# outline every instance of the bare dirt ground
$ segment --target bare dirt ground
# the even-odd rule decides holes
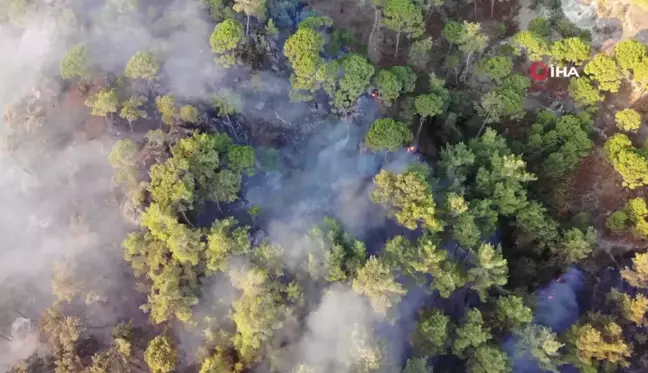
[[[622,179],[602,153],[602,149],[598,149],[582,161],[577,171],[572,185],[569,208],[573,213],[586,212],[590,214],[593,223],[609,247],[621,247],[626,249],[643,248],[648,247],[648,241],[635,239],[629,231],[618,233],[614,233],[608,230],[605,225],[606,219],[612,212],[623,207],[629,198],[640,197],[647,197],[645,189],[630,190],[622,186]]]

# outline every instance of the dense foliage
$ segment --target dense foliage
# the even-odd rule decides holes
[[[587,34],[568,21],[555,1],[539,1],[537,6],[550,8],[521,31],[510,24],[516,4],[502,0],[468,3],[434,0],[379,0],[305,5],[293,0],[203,0],[190,6],[109,0],[86,15],[84,7],[50,10],[80,33],[66,33],[53,70],[61,96],[46,84],[5,109],[2,152],[21,166],[6,172],[10,179],[23,170],[35,184],[48,184],[48,175],[62,171],[65,180],[50,184],[71,189],[60,196],[72,212],[68,231],[46,239],[58,252],[51,271],[49,306],[27,290],[16,291],[0,280],[0,343],[19,341],[16,320],[39,326],[43,348],[14,364],[11,373],[197,372],[206,373],[277,372],[421,373],[440,372],[501,373],[524,371],[526,365],[557,373],[568,365],[583,372],[647,372],[648,322],[648,211],[648,149],[643,144],[645,109],[640,103],[648,84],[648,47],[636,40],[624,40],[604,51],[590,43]],[[533,81],[523,72],[537,60],[560,67],[577,67],[582,76],[557,84]],[[38,4],[11,0],[0,7],[0,20],[10,22],[12,32],[26,28],[26,15]],[[95,199],[102,169],[78,161],[100,153],[113,170],[109,191]],[[81,142],[92,144],[77,162],[60,162],[54,147]],[[63,229],[30,215],[28,232]],[[60,133],[61,124],[78,116],[71,133]],[[123,227],[107,217],[115,210],[124,217]],[[35,162],[21,163],[25,153],[39,154]],[[20,196],[35,187],[23,183]],[[112,149],[104,149],[104,138],[110,138]],[[19,241],[6,236],[9,247]]]

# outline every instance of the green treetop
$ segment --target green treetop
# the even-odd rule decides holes
[[[244,41],[245,36],[243,26],[235,20],[231,19],[228,19],[216,25],[210,37],[210,43],[212,51],[220,56],[215,60],[225,67],[230,67],[234,65],[236,61],[236,52]]]
[[[470,349],[476,348],[485,343],[492,338],[489,328],[484,325],[484,321],[481,313],[477,308],[472,308],[467,311],[464,322],[457,328],[455,333],[456,335],[452,348],[453,354],[459,357],[471,356]]]
[[[246,29],[245,34],[248,35],[249,33],[249,25],[250,17],[253,16],[261,21],[265,18],[266,12],[266,0],[234,0],[233,10],[237,12],[243,12],[246,16]]]
[[[290,309],[282,301],[283,297],[276,284],[271,280],[266,272],[258,268],[253,268],[249,270],[233,270],[229,273],[232,284],[240,291],[240,296],[232,303],[231,318],[236,326],[236,334],[234,338],[234,344],[244,362],[249,363],[255,361],[263,350],[270,342],[276,331],[284,325],[284,320],[290,316]]]
[[[402,373],[427,373],[432,369],[428,366],[426,358],[409,358],[407,361]]]
[[[410,47],[408,57],[408,64],[419,70],[424,70],[429,62],[432,50],[433,44],[432,38],[429,37],[421,40],[414,41]]]
[[[488,45],[489,37],[483,33],[480,23],[473,23],[464,21],[464,31],[461,35],[461,37],[458,41],[459,49],[466,57],[466,70],[464,70],[464,77],[468,70],[472,56],[476,53],[482,53]]]
[[[575,37],[555,41],[551,47],[551,54],[553,58],[560,62],[566,63],[570,63],[578,65],[590,58],[591,46],[580,38]]]
[[[593,147],[593,143],[589,138],[589,132],[593,122],[585,115],[568,115],[558,118],[549,111],[544,111],[539,114],[537,121],[532,125],[526,145],[525,152],[532,161],[531,164],[541,164],[538,174],[552,178],[559,178],[575,169],[580,161],[590,153]]]
[[[234,364],[231,360],[231,357],[225,352],[221,349],[217,349],[215,352],[207,357],[202,361],[201,366],[199,373],[229,373],[234,372]]]
[[[146,51],[139,51],[130,58],[125,68],[124,76],[134,79],[153,80],[158,73],[159,67],[157,59],[153,53]]]
[[[537,61],[542,59],[543,57],[552,54],[547,40],[543,37],[529,30],[523,30],[514,35],[512,42],[515,52],[519,56],[524,50],[529,58],[529,59]]]
[[[375,70],[373,66],[365,57],[358,54],[352,53],[339,60],[332,62],[326,67],[327,71],[327,78],[324,84],[325,90],[333,97],[333,105],[341,112],[345,112],[355,103],[357,98],[363,93],[369,85]]]
[[[300,28],[309,28],[316,31],[320,31],[323,28],[329,27],[333,26],[333,21],[330,17],[324,16],[309,16],[301,21],[298,26]]]
[[[427,118],[431,118],[442,113],[444,109],[445,103],[445,97],[435,94],[424,94],[416,97],[415,102],[415,106],[417,114],[419,114],[420,118],[419,127],[417,131],[416,140],[417,144],[424,123]]]
[[[608,139],[604,146],[604,152],[613,165],[616,171],[620,173],[623,178],[623,185],[631,189],[634,189],[648,184],[648,158],[633,146],[631,140],[624,134],[618,133]]]
[[[398,97],[402,88],[402,83],[396,74],[389,70],[385,69],[380,69],[374,78],[374,83],[381,94],[381,102],[388,106]]]
[[[598,54],[589,62],[585,66],[584,70],[592,79],[598,83],[598,89],[602,91],[613,92],[613,93],[618,92],[621,84],[621,73],[614,59],[604,54]]]
[[[524,109],[524,101],[526,96],[527,90],[530,85],[530,80],[527,78],[518,74],[514,74],[505,78],[499,87],[483,95],[479,103],[475,104],[476,109],[484,119],[483,125],[493,123],[497,123],[507,119],[512,120],[521,119],[526,113]]]
[[[454,327],[450,317],[437,310],[421,314],[412,342],[415,349],[420,356],[434,356],[445,355],[450,345],[451,337]]]
[[[435,231],[440,230],[441,224],[435,215],[436,206],[428,183],[425,177],[419,173],[411,170],[397,174],[383,170],[374,178],[374,183],[376,188],[373,192],[371,197],[374,202],[386,205],[391,212],[394,213],[396,220],[401,224],[410,229],[415,229],[420,221],[425,228]]]
[[[394,66],[389,70],[396,75],[400,81],[402,85],[401,93],[412,93],[415,89],[417,77],[416,73],[408,66]]]
[[[613,288],[607,296],[607,300],[612,301],[615,303],[623,318],[633,323],[639,327],[648,326],[648,318],[646,314],[648,311],[648,298],[644,295],[640,293],[634,296],[621,292]]]
[[[604,100],[604,98],[598,89],[595,88],[591,79],[587,77],[580,77],[575,79],[571,79],[568,90],[569,94],[576,102],[580,106],[582,106],[592,111],[596,111],[597,110],[596,106]]]
[[[560,264],[566,266],[576,264],[587,257],[593,250],[596,239],[596,231],[590,226],[585,232],[577,228],[571,228],[564,233],[559,246],[554,248],[555,253]]]
[[[88,78],[90,74],[87,48],[85,45],[78,45],[70,48],[60,63],[60,76],[65,79],[77,78]]]
[[[512,73],[513,63],[511,57],[501,56],[494,56],[496,57],[487,58],[482,60],[479,66],[479,71],[494,81],[499,82],[504,78],[508,76]]]
[[[206,265],[208,270],[214,272],[219,271],[223,272],[227,270],[230,258],[249,253],[251,248],[248,238],[248,227],[237,227],[238,222],[232,217],[215,221],[206,233],[207,243],[205,254]]]
[[[471,283],[473,288],[477,291],[482,301],[486,301],[488,288],[494,285],[499,286],[504,286],[508,280],[508,270],[507,261],[503,256],[501,252],[501,248],[486,243],[482,243],[478,249],[475,261],[475,266],[468,271],[468,278]]]
[[[624,131],[629,132],[635,132],[639,130],[641,123],[641,116],[636,110],[627,108],[619,111],[615,114],[615,120],[618,128]]]
[[[228,168],[234,171],[241,172],[245,172],[249,175],[252,175],[254,173],[255,161],[255,157],[253,147],[247,146],[233,145],[235,146],[230,147],[227,153],[227,162]]]
[[[226,88],[221,88],[212,96],[211,101],[212,107],[218,111],[217,115],[222,117],[223,116],[229,118],[229,116],[235,114],[239,113],[243,110],[244,104],[243,99],[239,92]]]
[[[151,179],[149,184],[149,188],[153,201],[159,203],[163,209],[170,207],[178,207],[182,212],[191,207],[194,199],[194,180],[193,176],[189,171],[189,165],[186,159],[182,159],[173,157],[163,163],[152,166],[149,172]]]
[[[545,38],[549,36],[551,26],[547,18],[543,17],[536,17],[530,22],[528,26],[528,30],[537,35],[541,37]]]
[[[615,57],[621,69],[628,75],[632,72],[639,66],[647,60],[648,56],[648,47],[636,40],[625,40],[616,44],[614,49],[615,51]]]
[[[284,54],[290,62],[293,69],[293,73],[290,79],[293,92],[304,91],[314,92],[318,88],[318,84],[321,78],[318,74],[321,74],[325,65],[324,60],[318,55],[325,43],[324,38],[320,33],[310,28],[302,27],[297,30],[297,32],[288,38],[284,46]],[[310,100],[312,96],[302,94],[295,97],[300,100]]]
[[[134,167],[136,163],[137,148],[137,144],[133,141],[129,139],[122,139],[117,141],[111,150],[109,157],[109,161],[110,165],[114,168],[123,168]]]
[[[444,26],[442,30],[442,35],[447,41],[450,45],[450,49],[454,45],[458,45],[460,41],[464,39],[464,34],[466,33],[466,29],[464,24],[453,21],[448,21]]]
[[[194,124],[198,122],[198,120],[199,112],[197,108],[191,105],[185,105],[180,108],[179,116],[180,115],[181,120]]]
[[[133,129],[132,126],[132,122],[140,118],[147,118],[147,111],[141,110],[141,106],[145,103],[145,98],[142,96],[136,96],[128,99],[123,105],[119,115],[123,118],[127,120],[131,126],[131,133]]]
[[[116,89],[105,89],[105,88],[93,94],[85,101],[85,105],[92,109],[91,114],[97,116],[105,116],[109,114],[117,112],[119,104],[119,98]]]
[[[406,292],[403,286],[399,283],[395,281],[392,271],[385,263],[377,258],[372,256],[357,272],[352,284],[353,290],[360,294],[368,297],[374,311],[381,316],[387,316],[390,309],[399,302],[401,298]]]
[[[581,369],[588,371],[601,371],[604,366],[625,366],[628,364],[627,360],[632,354],[632,345],[625,341],[622,329],[619,325],[613,322],[608,322],[602,325],[594,325],[590,323],[579,324],[572,326],[568,334],[568,348],[572,354],[576,357],[575,363],[581,367]]]
[[[533,319],[533,314],[531,309],[524,304],[522,297],[511,295],[497,298],[496,303],[496,318],[506,329],[516,329],[526,324],[530,323]]]
[[[538,363],[542,370],[558,373],[558,365],[561,365],[561,356],[559,350],[564,345],[559,342],[556,334],[546,327],[533,324],[529,324],[516,333],[521,337],[518,343],[518,353],[520,356],[533,357]]]
[[[631,285],[638,288],[643,289],[648,289],[648,253],[636,253],[632,261],[633,263],[632,268],[625,267],[621,272],[623,279],[627,281]]]
[[[411,132],[406,124],[389,118],[375,120],[365,137],[365,143],[368,148],[374,151],[380,151],[384,150],[392,152],[397,150],[413,139]]]
[[[482,344],[476,348],[474,354],[470,355],[467,361],[467,369],[468,373],[507,373],[513,371],[507,354],[496,345],[492,344]]]
[[[161,335],[155,337],[148,345],[144,355],[147,364],[153,373],[168,373],[173,372],[177,363],[177,350],[172,341],[171,338],[165,335]]]
[[[174,125],[178,114],[176,105],[174,97],[170,95],[165,95],[163,96],[158,96],[155,101],[156,102],[156,106],[162,117],[162,121],[168,125]]]
[[[384,15],[383,24],[397,33],[397,38],[394,56],[398,55],[401,34],[404,33],[412,37],[417,37],[424,33],[424,24],[423,9],[410,0],[388,0],[383,10]]]

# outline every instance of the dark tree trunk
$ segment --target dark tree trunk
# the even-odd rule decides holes
[[[181,210],[180,212],[182,216],[186,223],[192,227],[192,228],[196,228],[195,227],[191,222],[186,215],[184,211]]]
[[[465,82],[466,78],[468,74],[468,70],[473,53],[474,52],[470,52],[467,57],[466,60],[466,65],[463,73],[462,74],[461,80]]]
[[[418,130],[417,131],[416,140],[415,144],[417,148],[419,145],[419,141],[420,133],[421,131],[426,117],[422,116],[421,117]]]
[[[377,30],[380,19],[380,9],[376,7],[375,10],[373,27],[368,40],[368,44],[367,44],[370,49],[371,46],[371,42],[375,33],[376,29]]]
[[[397,35],[397,39],[395,51],[394,57],[397,57],[399,49],[399,44],[400,40],[401,32],[398,32]]]

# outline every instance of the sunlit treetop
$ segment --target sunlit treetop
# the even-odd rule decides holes
[[[177,351],[170,337],[165,335],[161,335],[154,338],[149,344],[144,354],[145,360],[152,372],[157,373],[169,373],[174,370],[177,362]]]
[[[352,53],[340,59],[329,64],[326,68],[327,72],[324,84],[324,88],[332,97],[335,108],[341,111],[344,111],[353,105],[358,97],[363,93],[369,85],[375,70],[374,66],[365,57],[355,53]]]
[[[379,151],[384,150],[393,152],[397,150],[413,139],[413,135],[406,124],[389,118],[375,120],[365,137],[365,143],[368,148],[375,151]]]
[[[621,85],[621,72],[615,60],[608,56],[603,54],[598,54],[590,61],[585,65],[584,72],[589,75],[592,79],[598,83],[598,89],[602,91],[613,92],[618,92]]]
[[[623,278],[627,281],[633,286],[644,289],[648,289],[648,253],[639,253],[632,259],[633,264],[631,268],[626,267],[621,273]]]
[[[148,51],[139,51],[132,56],[126,65],[124,74],[128,77],[134,79],[153,80],[157,74],[159,69],[159,65],[157,59],[154,54]]]
[[[88,78],[90,74],[88,55],[88,51],[86,45],[78,45],[71,48],[70,49],[63,58],[60,63],[60,76],[65,79],[78,78]]]
[[[511,74],[513,66],[512,60],[510,57],[502,56],[494,56],[496,57],[486,58],[481,61],[479,67],[480,72],[492,79],[498,82],[502,79]]]
[[[333,21],[330,17],[322,16],[309,16],[299,23],[298,28],[308,28],[317,31],[322,28],[329,27],[333,25]]]
[[[615,120],[618,128],[624,131],[631,132],[636,132],[640,128],[641,122],[641,116],[636,110],[627,108],[620,111],[615,114]]]
[[[637,40],[625,40],[616,44],[614,48],[615,52],[615,56],[622,70],[627,73],[631,72],[637,68],[643,61],[644,64],[648,56],[648,47]]]
[[[444,26],[442,30],[442,34],[445,39],[451,44],[458,44],[461,39],[462,41],[463,36],[466,31],[464,25],[455,21],[448,21]]]
[[[419,223],[424,227],[432,231],[437,231],[441,229],[442,223],[436,216],[436,205],[428,182],[420,173],[410,170],[398,174],[383,170],[374,178],[374,183],[376,187],[372,194],[372,200],[376,203],[384,204],[395,217],[398,222],[409,229],[416,229]]]
[[[545,56],[550,55],[551,51],[547,40],[544,38],[528,30],[523,30],[514,35],[512,42],[512,44],[515,50],[516,54],[520,55],[524,49],[530,60],[540,60]]]
[[[92,110],[91,114],[98,116],[105,116],[109,114],[117,112],[119,104],[119,99],[116,89],[103,89],[93,94],[85,101],[85,105],[91,108]]]
[[[572,63],[578,65],[579,65],[590,57],[591,50],[591,46],[580,38],[576,37],[559,40],[553,43],[551,47],[551,56],[560,62]]]
[[[227,19],[217,25],[216,25],[210,37],[210,43],[212,51],[213,52],[220,55],[216,60],[225,67],[230,67],[234,65],[236,61],[234,53],[245,40],[245,33],[242,25],[233,19]]]
[[[136,162],[137,148],[137,144],[133,141],[129,139],[121,139],[116,142],[111,151],[109,155],[109,161],[112,167],[116,168],[120,168],[133,167]]]

